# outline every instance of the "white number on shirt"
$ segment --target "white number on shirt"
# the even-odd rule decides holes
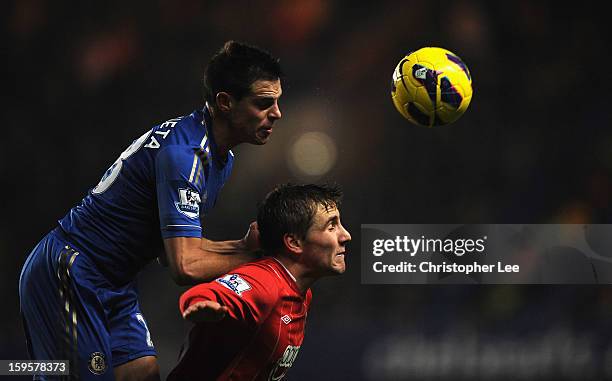
[[[100,194],[107,190],[114,182],[118,176],[122,168],[123,161],[128,159],[132,155],[138,151],[151,134],[152,131],[148,131],[136,140],[126,149],[104,174],[99,183],[93,188],[92,193],[95,194]]]

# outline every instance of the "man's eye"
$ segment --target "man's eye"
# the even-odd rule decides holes
[[[256,107],[263,110],[268,108],[272,106],[274,102],[273,100],[269,99],[256,99],[254,103]]]

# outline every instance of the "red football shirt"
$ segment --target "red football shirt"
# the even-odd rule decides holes
[[[306,318],[311,299],[311,290],[304,295],[300,293],[294,278],[276,258],[266,257],[254,262],[246,264],[211,282],[194,286],[183,294],[180,299],[180,308],[181,312],[197,301],[212,300],[228,307],[229,313],[223,320],[213,323],[199,323],[192,328],[178,364],[168,376],[168,381],[179,380],[281,380],[292,365],[303,341]]]

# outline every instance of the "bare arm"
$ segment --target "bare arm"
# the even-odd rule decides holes
[[[257,259],[255,252],[259,246],[257,225],[253,222],[244,238],[230,241],[213,241],[203,238],[181,237],[164,239],[164,244],[168,265],[172,276],[175,282],[180,285],[190,285],[209,281],[244,263]]]

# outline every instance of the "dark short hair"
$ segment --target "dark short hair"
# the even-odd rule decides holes
[[[273,81],[282,78],[282,71],[278,59],[274,57],[268,52],[258,47],[252,46],[245,43],[230,40],[213,56],[206,67],[204,79],[205,97],[211,106],[215,106],[215,96],[220,92],[227,92],[239,101],[250,92],[252,84],[258,80],[268,80]]]
[[[263,202],[259,205],[257,219],[260,236],[261,247],[270,254],[283,247],[283,238],[285,234],[294,234],[301,239],[305,238],[307,231],[311,227],[319,205],[321,205],[327,209],[339,208],[343,193],[337,185],[317,185],[313,184],[297,185],[288,183],[276,187],[265,198]]]

